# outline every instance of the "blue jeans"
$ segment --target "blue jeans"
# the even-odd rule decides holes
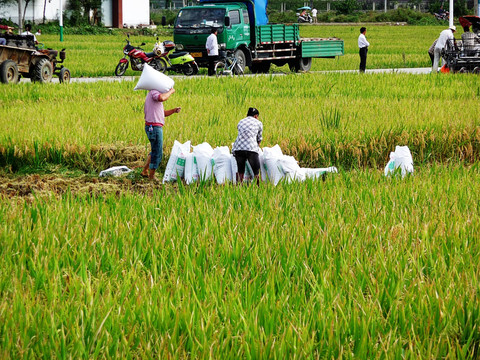
[[[151,161],[149,167],[151,169],[157,169],[162,159],[163,155],[163,128],[159,126],[151,127],[153,126],[145,126],[145,131],[150,142],[151,146]]]

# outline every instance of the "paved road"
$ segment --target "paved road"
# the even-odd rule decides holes
[[[131,81],[135,81],[139,79],[139,76],[124,76],[120,77],[113,76],[109,77],[103,77],[91,78],[85,77],[75,78],[71,78],[71,83],[86,83],[103,81],[108,82]],[[432,68],[400,68],[398,69],[367,69],[365,74],[374,73],[398,73],[421,74],[429,74]],[[339,70],[337,71],[320,71],[315,73],[357,73],[357,70]],[[189,78],[189,77],[182,75],[169,75],[173,78]],[[57,77],[54,77],[52,81],[54,84],[59,82]],[[31,80],[22,78],[20,82],[28,82]],[[285,75],[285,73],[278,72],[280,73],[273,73],[276,75]],[[259,75],[248,74],[245,76],[263,76]],[[199,75],[205,77],[207,75]]]

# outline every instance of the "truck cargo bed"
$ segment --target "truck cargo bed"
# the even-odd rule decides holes
[[[329,58],[337,56],[342,56],[344,53],[344,44],[343,40],[336,38],[301,38],[301,56],[304,58]]]

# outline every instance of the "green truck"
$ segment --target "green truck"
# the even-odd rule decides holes
[[[299,24],[266,24],[266,21],[258,21],[258,18],[266,18],[266,13],[259,10],[253,0],[228,1],[201,0],[198,5],[185,7],[180,10],[174,23],[174,40],[179,50],[189,51],[200,67],[208,67],[208,57],[205,47],[206,39],[210,34],[212,27],[218,28],[218,42],[221,49],[234,52],[239,64],[244,70],[247,65],[253,73],[265,73],[269,71],[271,64],[281,66],[288,64],[292,71],[306,71],[310,70],[313,58],[333,58],[344,54],[344,45],[343,40],[336,38],[300,38]]]

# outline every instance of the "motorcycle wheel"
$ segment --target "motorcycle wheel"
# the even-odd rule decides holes
[[[116,76],[120,76],[124,75],[128,67],[128,62],[118,62],[120,63],[116,66],[115,73]]]
[[[151,62],[152,67],[156,70],[162,73],[165,73],[167,69],[167,65],[164,59],[156,59]]]
[[[186,63],[183,68],[182,71],[184,75],[189,76],[194,75],[198,73],[198,67],[195,63],[191,62],[190,63]]]

